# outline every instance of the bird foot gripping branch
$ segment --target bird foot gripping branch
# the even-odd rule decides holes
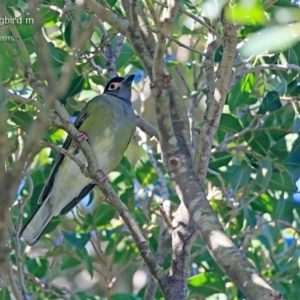
[[[84,140],[88,140],[88,136],[83,132],[79,132],[77,135],[78,141],[80,142]],[[78,154],[79,150],[79,146],[78,143],[75,143],[73,147],[73,153],[74,155]]]
[[[103,170],[101,169],[97,171],[97,173],[101,173],[102,177],[97,181],[93,182],[96,186],[98,183],[102,183],[108,179],[106,172]]]
[[[83,132],[81,132],[77,134],[78,141],[87,140],[88,140],[88,136]]]

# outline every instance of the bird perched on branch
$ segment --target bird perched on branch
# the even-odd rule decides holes
[[[78,136],[79,140],[86,139],[90,145],[97,159],[102,172],[105,176],[115,168],[119,163],[135,131],[136,117],[131,104],[131,85],[135,75],[131,75],[125,78],[121,77],[115,77],[108,82],[102,95],[97,96],[90,101],[80,113],[74,124],[80,132]],[[23,227],[20,233],[20,238],[31,246],[37,242],[47,225],[54,216],[66,214],[72,209],[94,188],[95,184],[92,180],[84,176],[75,162],[60,153],[53,165],[50,175],[42,191],[38,200],[40,206]],[[82,162],[86,163],[86,159],[84,155],[80,150],[78,144],[68,136],[64,143],[63,147],[78,157]]]

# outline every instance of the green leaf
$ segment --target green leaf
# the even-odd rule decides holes
[[[11,299],[10,294],[10,293],[7,286],[3,286],[5,287],[1,287],[0,290],[0,300],[9,300]]]
[[[298,137],[294,142],[291,151],[289,155],[286,159],[285,161],[286,163],[300,165],[300,136],[298,136]]]
[[[81,263],[80,260],[77,259],[73,257],[69,256],[67,257],[62,259],[62,262],[60,266],[60,270],[63,270],[72,268],[80,264]]]
[[[270,243],[268,239],[265,235],[259,235],[261,234],[257,235],[257,238],[269,251],[271,247],[270,244]]]
[[[109,5],[110,7],[114,7],[115,3],[116,5],[117,0],[106,0],[106,1]]]
[[[288,26],[282,25],[268,27],[262,30],[257,32],[253,35],[245,42],[240,50],[240,52],[243,58],[247,58],[253,55],[256,55],[268,52],[270,53],[284,50],[290,47],[297,42],[297,39],[299,35],[298,32],[299,31],[297,22]]]
[[[147,185],[156,181],[158,178],[156,170],[154,169],[149,159],[149,156],[147,155],[143,156],[137,161],[137,162],[135,166],[136,177],[139,182],[143,185]]]
[[[116,66],[118,70],[126,67],[130,59],[134,56],[134,52],[130,46],[126,43],[124,43],[119,56],[116,62]],[[112,46],[114,47],[116,45],[117,39],[114,39],[112,42]]]
[[[96,219],[96,226],[102,226],[109,223],[111,219],[115,216],[116,212],[112,207],[105,203],[104,203],[98,208],[97,208],[96,212],[93,214]]]
[[[207,297],[212,295],[216,293],[225,293],[225,282],[220,275],[218,275],[214,273],[202,273],[204,274],[200,274],[190,277],[188,280],[188,286],[191,290],[193,292],[199,293]]]
[[[89,274],[90,274],[91,278],[93,278],[93,266],[92,259],[87,249],[85,248],[84,247],[81,251],[81,255],[85,263],[85,265]]]
[[[47,272],[48,268],[48,264],[47,259],[39,257],[38,257],[34,259],[27,259],[26,261],[26,265],[30,273],[39,278],[41,278],[45,276]]]
[[[70,19],[65,26],[64,37],[65,40],[68,46],[71,47],[72,45],[71,37],[72,35],[72,25],[73,23]]]
[[[298,158],[294,156],[297,155],[298,151],[298,134],[294,134],[290,133],[292,134],[288,134],[274,144],[270,149],[271,153],[276,157],[274,159],[278,160],[279,162],[283,162],[288,157],[290,153],[292,153],[290,157],[290,162],[288,163],[297,164],[297,160]]]
[[[134,176],[135,175],[133,171],[132,164],[131,164],[126,156],[123,156],[122,160],[121,161],[118,165],[114,170],[115,171],[117,171],[121,173],[125,176],[125,179],[127,186],[131,186],[133,185],[133,181],[132,179]]]
[[[21,111],[14,111],[11,115],[11,120],[19,127],[25,131],[29,131],[28,130],[32,122],[32,118],[27,112]]]
[[[295,116],[294,120],[293,133],[298,133],[300,130],[300,114],[298,114],[296,115]]]
[[[238,107],[245,103],[245,101],[250,95],[249,93],[245,92],[242,91],[239,84],[237,84],[231,91],[228,95],[227,100],[229,107],[230,111],[232,112]]]
[[[259,159],[258,162],[259,168],[257,172],[256,182],[256,186],[257,185],[262,188],[263,187],[267,187],[271,178],[272,174],[273,168],[271,161],[268,159]]]
[[[62,218],[58,217],[54,217],[51,221],[47,226],[44,232],[43,231],[43,235],[44,235],[51,232],[62,222]]]
[[[34,34],[34,28],[33,23],[23,20],[22,24],[16,24],[16,27],[23,41],[28,39],[32,40],[32,38]]]
[[[22,0],[18,0],[17,5],[18,9],[19,7],[23,14],[25,12],[23,11],[27,8],[27,4]]]
[[[89,78],[93,83],[98,85],[105,86],[107,82],[107,80],[101,77],[95,75],[91,75],[90,77],[89,75]],[[102,65],[104,64],[99,64]]]
[[[55,24],[58,18],[59,14],[50,9],[46,8],[39,8],[39,11],[43,22],[45,27],[49,27]]]
[[[230,179],[232,187],[234,191],[235,192],[242,187],[249,183],[250,177],[252,170],[249,165],[245,162],[243,161],[241,165],[242,166],[235,167]]]
[[[297,79],[288,84],[287,89],[287,94],[291,95],[289,96],[293,96],[295,97],[299,96],[300,92],[300,85],[298,84],[299,80]]]
[[[252,24],[257,24],[255,23],[263,24],[267,22],[267,19],[265,15],[263,7],[260,5],[255,1],[251,1],[250,3],[240,2],[233,6],[226,6],[225,11],[226,17],[234,23],[243,24],[251,23]]]
[[[286,138],[282,138],[273,145],[270,149],[271,153],[274,155],[274,159],[275,159],[281,162],[285,160],[289,154],[289,151],[288,151]]]
[[[280,55],[280,63],[285,64],[289,63],[290,64],[294,64],[298,65],[298,60],[297,55],[294,49],[292,48],[289,49]],[[285,78],[287,84],[291,82],[296,79],[297,80],[298,78],[296,70],[290,69],[286,72],[280,72],[283,78]],[[299,16],[300,18],[300,13]]]
[[[50,52],[51,61],[53,68],[61,70],[60,69],[64,63],[68,54],[63,50],[59,48],[55,47],[55,45],[51,42],[48,43],[49,54]],[[41,64],[40,69],[44,68],[43,67]]]
[[[136,300],[140,299],[140,298],[134,295],[127,293],[117,293],[110,296],[110,298],[112,300]]]
[[[223,166],[227,166],[230,161],[232,158],[232,154],[224,151],[225,152],[218,152],[214,154],[213,155],[210,160],[209,164],[209,168],[213,170],[217,170],[219,168]]]
[[[279,82],[277,83],[274,91],[278,92],[278,94],[282,96],[286,94],[287,88],[287,84],[288,86],[287,80],[284,78],[283,73],[285,72],[279,72],[281,71],[277,72],[277,76],[276,80]]]
[[[293,193],[297,190],[292,177],[289,173],[285,172],[280,172],[276,171],[278,172],[273,172],[269,185],[269,188],[275,190],[284,191]]]
[[[263,99],[262,103],[258,111],[258,114],[264,114],[269,111],[269,112],[277,110],[282,107],[282,105],[279,99],[279,95],[278,92],[274,91],[269,91]]]
[[[294,113],[284,107],[283,108],[271,114],[267,119],[263,127],[268,128],[266,131],[271,138],[273,140],[276,142],[285,137],[288,133],[292,131]]]
[[[13,47],[14,43],[9,41],[5,42],[0,42],[0,54],[1,52],[0,59],[1,70],[0,75],[0,81],[3,82],[9,79],[11,76],[16,65],[13,59],[8,50],[7,46],[9,45]]]
[[[217,63],[221,62],[223,55],[223,50],[224,52],[223,47],[223,45],[220,45],[216,51],[215,53],[214,62],[218,62]]]
[[[71,97],[82,91],[84,84],[84,77],[80,75],[80,76],[73,78],[68,89],[63,96],[61,96],[59,100],[64,104],[65,102],[66,104],[66,99],[69,97]]]
[[[70,84],[69,91],[68,89],[67,96],[70,97],[71,97],[75,95],[80,92],[81,92],[82,89],[84,84],[84,77],[80,75],[72,79],[71,83]]]
[[[251,147],[253,151],[254,151],[264,156],[268,153],[270,146],[270,140],[266,132],[262,131],[253,131],[244,135],[245,139]]]
[[[255,212],[267,213],[266,212],[272,213],[272,212],[274,208],[274,201],[272,197],[270,195],[266,194],[262,194],[253,202],[250,205]]]
[[[66,239],[68,241],[77,248],[82,250],[90,239],[91,238],[91,234],[89,232],[87,233],[82,233],[66,231],[62,231],[64,236]]]
[[[234,133],[240,132],[243,129],[237,117],[236,117],[232,115],[223,113],[220,120],[219,129],[225,131],[225,132]]]

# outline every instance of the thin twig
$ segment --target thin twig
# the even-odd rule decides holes
[[[11,100],[19,102],[19,103],[31,105],[35,107],[40,110],[40,111],[44,109],[43,105],[39,102],[37,100],[23,97],[17,94],[13,94],[8,91],[5,88],[4,90],[6,98]]]
[[[18,286],[17,285],[16,280],[14,276],[12,264],[12,262],[10,258],[7,260],[6,268],[9,284],[11,288],[13,294],[16,299],[17,300],[22,300],[26,299],[26,297],[23,293],[23,297],[20,290]]]
[[[239,212],[249,205],[254,201],[262,194],[266,191],[267,187],[263,187],[260,191],[256,192],[254,196],[253,196],[247,201],[241,205],[237,207],[232,211],[229,219],[225,226],[225,231],[230,225],[230,224],[234,218],[238,215]],[[226,216],[227,215],[223,216],[226,217]]]
[[[225,198],[228,203],[228,192],[227,192],[225,184],[223,179],[221,175],[217,172],[213,170],[208,168],[208,173],[212,174],[212,175],[216,176],[220,183],[222,192],[225,197]]]
[[[231,88],[242,78],[246,75],[250,73],[261,72],[259,71],[266,70],[277,70],[287,72],[291,70],[293,70],[300,74],[300,66],[293,64],[279,65],[281,64],[262,64],[248,69],[244,69],[244,70],[234,75],[233,74],[233,79],[231,84]]]
[[[137,127],[138,127],[143,131],[147,133],[151,138],[154,137],[158,140],[159,139],[159,135],[157,129],[150,123],[146,120],[140,116],[137,116],[137,120],[136,123]]]
[[[205,52],[198,50],[192,47],[188,46],[184,44],[178,40],[169,35],[167,35],[167,38],[175,43],[179,46],[189,50],[193,52],[201,55],[205,57],[206,56]]]
[[[211,33],[215,35],[220,42],[222,43],[223,39],[223,37],[212,27],[204,21],[198,17],[184,9],[181,5],[179,10],[184,14],[195,20],[197,22],[208,29]]]

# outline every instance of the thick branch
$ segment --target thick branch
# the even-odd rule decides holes
[[[237,41],[236,31],[233,24],[229,23],[223,15],[224,39],[224,47],[223,54],[216,86],[214,90],[214,99],[208,99],[207,108],[205,113],[204,120],[200,135],[199,137],[194,160],[196,172],[201,183],[204,184],[206,177],[212,143],[219,124],[220,119],[223,109],[228,91],[230,79],[232,72],[233,63],[236,51]],[[213,84],[212,79],[207,83]],[[211,86],[207,89],[212,90]]]
[[[123,35],[125,35],[127,27],[128,27],[128,22],[123,19],[116,14],[110,11],[103,6],[98,2],[95,0],[84,0],[84,6],[93,12],[103,21],[108,23],[112,26],[119,32]]]

